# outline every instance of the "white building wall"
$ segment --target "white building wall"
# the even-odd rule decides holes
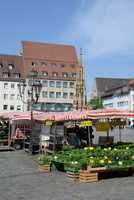
[[[17,86],[19,82],[1,81],[0,82],[0,111],[5,111],[3,112],[8,111],[8,112],[11,111],[22,111],[23,109],[23,104],[20,97],[19,93],[18,86]],[[6,108],[7,106],[7,110]]]
[[[131,87],[130,94],[130,109],[133,110],[134,110],[134,89],[132,88]]]
[[[42,86],[42,88],[38,102],[51,103],[63,103],[72,104],[73,106],[74,100],[74,99],[76,91],[76,83],[75,81],[61,80],[45,80],[47,83],[47,85],[44,84],[43,80],[41,80]],[[26,80],[26,83],[27,87],[25,89],[25,96],[24,101],[27,102],[28,102],[28,98],[30,101],[30,96],[28,96],[28,89],[30,92],[30,88],[32,87],[28,86],[28,84],[29,80]],[[59,84],[59,82],[61,83],[61,87],[57,87],[57,81]],[[27,104],[24,105],[26,111],[28,107],[28,106],[28,104]],[[51,92],[53,92],[54,96],[52,97],[50,97]],[[43,96],[43,92],[48,94],[45,96]],[[64,87],[64,83],[68,84],[67,85],[67,87]],[[52,87],[51,84],[53,81],[54,85]],[[57,94],[58,93],[62,96],[57,96]]]
[[[126,94],[120,95],[113,95],[112,97],[108,98],[104,98],[103,101],[103,106],[106,108],[110,108],[125,109],[129,109],[131,108],[130,93]]]

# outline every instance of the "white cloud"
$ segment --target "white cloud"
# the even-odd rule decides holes
[[[90,58],[94,58],[113,54],[115,55],[119,54],[124,55],[129,54],[133,54],[134,48],[134,0],[83,0],[79,7],[77,11],[74,15],[75,15],[71,25],[66,32],[72,40],[74,39],[79,41],[83,46],[89,50],[90,54]]]

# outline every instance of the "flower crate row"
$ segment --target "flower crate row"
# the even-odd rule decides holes
[[[123,145],[105,148],[97,147],[86,147],[83,149],[71,149],[50,155],[41,155],[38,160],[40,166],[41,165],[47,165],[54,166],[58,170],[66,171],[74,173],[74,172],[77,173],[81,170],[86,170],[88,167],[93,168],[97,168],[104,167],[107,169],[115,169],[119,170],[125,168],[134,168],[134,144],[126,144],[128,145]]]

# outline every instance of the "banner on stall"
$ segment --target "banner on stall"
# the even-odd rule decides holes
[[[53,122],[52,120],[47,120],[46,122],[45,120],[45,125],[48,126],[52,126]]]
[[[86,121],[82,121],[80,122],[80,126],[84,126],[87,127],[92,126],[92,121],[88,121],[90,120]]]
[[[109,131],[110,126],[108,122],[97,122],[96,125],[96,131]]]

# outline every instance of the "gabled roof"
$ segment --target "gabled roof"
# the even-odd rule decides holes
[[[22,41],[22,52],[25,59],[39,59],[39,60],[43,59],[43,60],[45,59],[49,61],[55,61],[71,63],[77,63],[77,58],[76,54],[75,47],[67,45],[51,44],[35,42],[26,41]]]
[[[128,84],[128,81],[131,79],[123,78],[103,78],[97,77],[96,79],[95,77],[97,91],[98,95],[99,96],[103,95],[105,92],[114,88],[120,87]]]

